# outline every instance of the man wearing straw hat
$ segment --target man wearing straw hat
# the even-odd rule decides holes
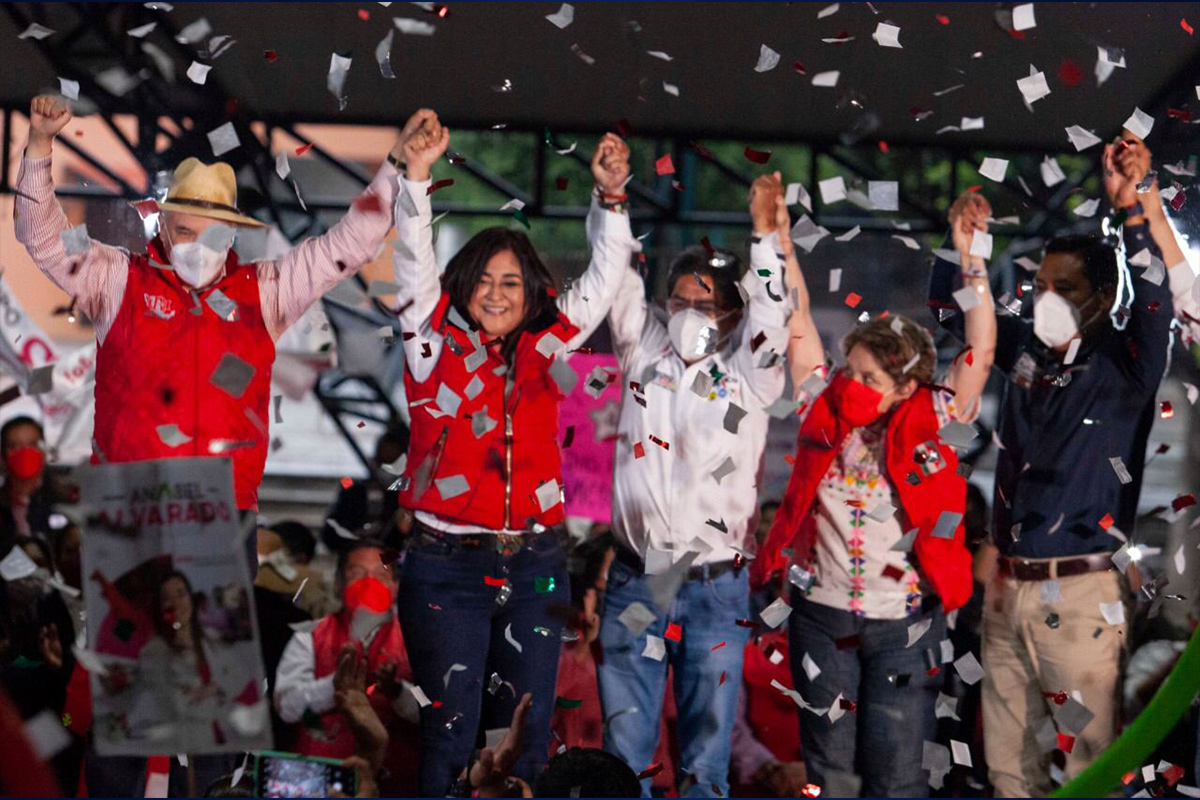
[[[375,256],[391,226],[391,211],[397,192],[397,169],[407,154],[431,146],[449,135],[432,111],[420,110],[408,121],[388,159],[342,220],[322,236],[308,239],[277,260],[242,263],[231,248],[235,229],[264,225],[237,210],[235,173],[227,163],[205,164],[191,157],[176,168],[165,201],[156,204],[162,213],[159,233],[139,255],[89,239],[84,227],[72,228],[52,192],[51,161],[52,141],[73,116],[67,102],[45,94],[32,100],[28,142],[18,177],[15,210],[15,233],[41,271],[68,294],[92,321],[98,341],[95,396],[96,404],[93,461],[123,462],[173,457],[224,456],[232,459],[238,509],[254,510],[267,453],[271,372],[277,339],[312,303]]]

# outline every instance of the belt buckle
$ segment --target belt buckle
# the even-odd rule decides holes
[[[495,549],[498,554],[507,556],[519,553],[523,548],[525,543],[523,534],[494,534],[495,538]]]

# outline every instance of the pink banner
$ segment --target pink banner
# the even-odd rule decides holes
[[[573,392],[560,406],[560,440],[563,458],[562,469],[567,514],[606,523],[611,522],[611,505],[613,462],[621,395],[621,379],[614,354],[573,354],[568,364],[579,374],[580,379]],[[589,376],[600,366],[613,378],[599,398],[595,399],[588,391]]]

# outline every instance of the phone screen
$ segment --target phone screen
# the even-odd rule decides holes
[[[281,758],[273,756],[260,756],[259,771],[259,792],[261,797],[282,798],[327,797],[327,787],[351,796],[355,793],[353,771],[332,764],[300,758]]]

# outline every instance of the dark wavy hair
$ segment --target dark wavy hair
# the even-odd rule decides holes
[[[459,313],[466,319],[477,325],[478,321],[472,319],[468,311],[469,303],[485,272],[488,261],[499,252],[511,251],[520,264],[525,296],[525,312],[521,324],[502,342],[501,353],[509,363],[521,334],[539,332],[553,325],[557,319],[554,279],[538,255],[530,239],[522,232],[500,227],[492,227],[479,232],[467,242],[449,262],[442,277],[442,287]]]

